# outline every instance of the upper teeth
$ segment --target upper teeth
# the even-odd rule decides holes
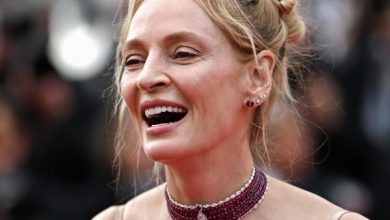
[[[154,115],[159,114],[163,112],[168,112],[183,113],[187,111],[185,109],[180,107],[164,106],[158,106],[160,107],[155,107],[146,109],[145,111],[145,115],[147,118],[151,118]]]

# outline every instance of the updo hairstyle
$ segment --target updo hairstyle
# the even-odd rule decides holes
[[[268,157],[267,144],[267,126],[269,123],[271,110],[276,100],[280,100],[286,102],[295,102],[289,83],[288,68],[290,73],[294,73],[291,63],[291,56],[293,56],[296,47],[304,38],[306,28],[302,18],[298,13],[296,0],[196,0],[198,3],[211,19],[225,34],[243,60],[248,60],[252,59],[262,50],[269,50],[274,54],[276,62],[273,77],[272,87],[268,100],[255,110],[253,115],[250,142],[251,151],[255,161],[259,165],[264,165],[264,156]],[[144,0],[130,0],[127,15],[123,22],[121,34],[119,39],[116,57],[116,71],[115,76],[117,100],[116,104],[115,113],[118,117],[118,129],[116,140],[116,148],[118,152],[124,147],[129,144],[126,138],[126,132],[129,120],[129,114],[125,104],[120,94],[120,82],[124,69],[122,65],[121,49],[128,33],[131,20],[143,1]]]

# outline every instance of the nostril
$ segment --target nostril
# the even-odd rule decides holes
[[[137,84],[138,88],[142,89],[146,91],[152,91],[157,90],[163,88],[164,88],[170,83],[164,82],[163,82],[159,81],[161,82],[149,83],[139,83]]]
[[[153,86],[156,87],[164,87],[165,85],[165,83],[161,82],[158,83]]]

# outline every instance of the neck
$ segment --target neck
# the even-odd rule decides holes
[[[191,158],[184,161],[171,164],[166,166],[167,187],[175,200],[183,204],[191,205],[200,204],[207,204],[217,202],[223,200],[239,190],[251,176],[253,165],[253,161],[249,147],[249,142],[244,146],[234,146],[227,149],[226,146],[221,148],[215,147],[204,155]]]

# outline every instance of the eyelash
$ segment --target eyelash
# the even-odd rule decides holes
[[[138,55],[132,55],[123,60],[122,66],[126,67],[127,68],[136,68],[138,64],[139,65],[143,64],[146,62]],[[180,51],[176,52],[175,53],[172,58],[173,58],[173,60],[185,61],[193,58],[198,56],[196,53],[182,50],[184,51]],[[133,57],[135,58],[132,58]]]
[[[124,63],[125,66],[134,65],[141,63],[144,63],[139,60],[135,59],[131,59],[127,61]]]
[[[122,64],[123,66],[128,68],[133,67],[137,65],[143,64],[145,62],[140,58],[136,58],[139,56],[133,55],[125,59],[124,60]],[[135,58],[132,58],[133,57]]]
[[[173,57],[175,59],[185,59],[192,58],[198,56],[194,53],[193,53],[186,51],[180,51],[176,53]]]

